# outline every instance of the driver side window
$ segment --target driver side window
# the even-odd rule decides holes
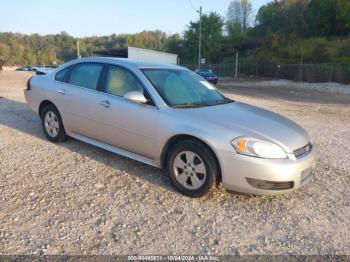
[[[114,66],[109,66],[109,67],[106,74],[105,81],[105,92],[109,94],[121,97],[123,97],[128,93],[133,91],[137,91],[143,93],[144,93],[143,87],[142,86],[133,74],[126,70],[122,68]]]

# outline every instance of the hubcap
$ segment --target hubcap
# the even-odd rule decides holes
[[[203,186],[206,179],[206,168],[204,163],[202,159],[198,155],[193,152],[189,151],[183,151],[176,156],[174,160],[173,167],[174,174],[177,181],[178,182],[187,189],[192,190],[196,190]]]
[[[54,138],[58,135],[59,129],[59,122],[57,117],[55,113],[51,111],[48,111],[45,116],[44,121],[45,129],[47,133],[48,133],[50,137]]]

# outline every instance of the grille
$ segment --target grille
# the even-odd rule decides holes
[[[272,185],[271,190],[285,190],[292,189],[294,186],[294,182],[283,182],[281,183],[273,183],[273,187]]]
[[[297,159],[301,158],[307,155],[312,151],[313,147],[314,146],[310,143],[305,146],[301,148],[294,151],[294,154]]]

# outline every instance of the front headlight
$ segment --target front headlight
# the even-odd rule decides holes
[[[246,155],[256,157],[271,159],[284,159],[288,158],[288,156],[286,152],[279,146],[273,143],[256,139],[254,138],[243,137],[239,137],[239,138],[234,139],[231,143],[237,153]]]

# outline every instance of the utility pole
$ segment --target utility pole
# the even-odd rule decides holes
[[[235,66],[235,79],[239,78],[238,77],[238,60],[239,56],[238,51],[236,51],[236,55]]]
[[[302,68],[303,66],[304,50],[302,46],[301,54],[301,58],[299,72],[299,81],[302,82],[303,74]]]
[[[81,57],[80,52],[80,48],[79,41],[77,41],[77,58],[80,59]]]
[[[201,68],[201,61],[202,57],[201,53],[202,45],[202,5],[197,13],[198,12],[200,16],[199,34],[199,46],[198,63],[198,69]]]

